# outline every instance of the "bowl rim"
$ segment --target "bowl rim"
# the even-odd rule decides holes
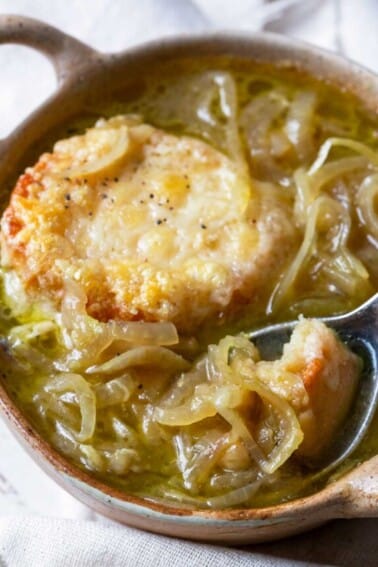
[[[350,92],[369,110],[378,114],[378,73],[356,61],[326,48],[314,45],[304,40],[269,31],[250,32],[243,30],[228,29],[167,35],[162,38],[156,38],[130,46],[120,52],[101,52],[96,50],[54,27],[32,18],[9,16],[9,19],[31,22],[38,27],[42,25],[49,34],[63,37],[67,44],[61,52],[47,54],[41,47],[28,41],[15,41],[43,52],[50,60],[55,68],[58,84],[56,90],[31,112],[4,138],[0,140],[0,149],[6,152],[13,139],[27,126],[42,115],[48,107],[75,89],[80,90],[86,73],[95,78],[106,71],[107,66],[118,66],[126,63],[131,64],[139,59],[148,59],[159,54],[173,60],[179,58],[182,52],[187,52],[192,48],[197,50],[205,57],[210,54],[205,50],[212,48],[210,55],[218,56],[230,54],[229,50],[226,54],[224,46],[227,45],[227,50],[235,48],[235,53],[231,53],[231,57],[270,64],[277,67],[289,68],[308,73],[313,78],[337,88],[342,92]],[[263,51],[278,50],[273,58],[251,55],[250,50]],[[74,67],[65,59],[66,52],[76,54]],[[240,47],[244,53],[240,56]]]

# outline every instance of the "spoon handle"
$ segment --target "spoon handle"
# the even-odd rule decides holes
[[[368,339],[373,341],[378,344],[378,293],[377,293],[356,309],[346,314],[337,316],[319,319],[336,330],[344,328],[348,330],[351,334],[357,334]]]

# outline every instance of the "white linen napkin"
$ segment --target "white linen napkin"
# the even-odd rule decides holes
[[[192,542],[156,535],[105,521],[85,521],[37,517],[18,516],[0,518],[0,567],[194,567],[313,567],[327,565],[349,567],[376,567],[378,554],[377,532],[378,520],[338,521],[298,537],[267,544],[248,546],[238,549]]]
[[[249,553],[241,551],[169,538],[147,533],[143,533],[138,530],[124,526],[108,525],[98,522],[84,522],[45,518],[16,517],[10,520],[0,519],[0,567],[43,567],[47,566],[56,567],[87,567],[146,567],[183,567],[191,566],[206,567],[223,566],[248,567],[252,556],[255,567],[276,567],[278,563],[274,558],[270,558],[262,553]],[[300,561],[285,560],[278,564],[286,567],[305,564]]]
[[[19,446],[0,421],[0,567],[118,566],[149,567],[162,566],[179,567],[225,565],[285,566],[290,565],[376,565],[378,555],[377,520],[364,520],[333,522],[330,526],[287,541],[237,551],[176,540],[145,533],[105,521],[63,491],[39,469]],[[245,30],[266,29],[288,34],[343,53],[378,71],[377,42],[378,0],[244,0],[79,0],[0,0],[0,13],[18,13],[42,19],[103,51],[117,51],[143,41],[168,35],[230,27]],[[55,80],[50,65],[41,55],[19,46],[0,46],[0,138],[5,135],[55,89]]]

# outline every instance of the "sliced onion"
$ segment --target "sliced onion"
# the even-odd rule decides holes
[[[312,186],[313,198],[318,195],[322,187],[335,178],[341,177],[353,171],[367,167],[369,163],[368,159],[364,156],[352,156],[335,160],[325,164],[319,169],[312,174],[309,173],[310,182]]]
[[[206,502],[204,498],[198,495],[194,496],[189,496],[186,492],[169,487],[168,489],[166,485],[160,485],[159,488],[159,494],[161,494],[161,498],[154,498],[155,501],[162,501],[166,505],[167,500],[179,503],[180,507],[193,508],[203,508],[206,506]],[[149,498],[151,497],[150,493],[146,492],[140,492],[138,495],[145,498]]]
[[[256,480],[256,481],[241,487],[222,495],[209,498],[205,501],[210,508],[219,509],[226,508],[247,503],[250,498],[255,494],[262,484],[262,480]]]
[[[169,345],[178,343],[178,336],[176,328],[172,323],[166,322],[147,323],[143,322],[118,322],[113,320],[103,323],[89,316],[86,311],[87,298],[84,290],[81,285],[68,278],[65,282],[65,291],[62,303],[62,312],[61,321],[63,338],[69,354],[65,359],[56,361],[56,367],[61,370],[68,371],[72,370],[81,371],[92,362],[97,360],[104,351],[115,341],[124,341],[126,346],[135,345]]]
[[[323,195],[315,199],[309,209],[307,223],[303,241],[296,256],[276,288],[270,300],[269,311],[275,311],[279,309],[285,299],[291,302],[295,289],[295,283],[301,271],[305,269],[313,256],[322,262],[323,271],[331,269],[334,262],[338,262],[338,272],[344,272],[347,277],[355,280],[353,290],[358,283],[366,287],[368,274],[360,261],[348,250],[347,245],[350,231],[351,221],[349,214],[338,201],[327,196]],[[323,238],[323,243],[319,246],[319,235],[329,232],[331,236],[327,239]]]
[[[94,390],[96,397],[97,408],[99,409],[123,403],[129,399],[136,387],[135,383],[131,376],[127,375],[111,380],[105,384],[101,384],[95,387]]]
[[[102,151],[103,155],[96,155],[94,159],[80,165],[66,169],[62,174],[62,177],[68,177],[76,179],[90,178],[94,176],[105,175],[111,169],[117,167],[129,151],[130,143],[128,129],[125,125],[115,129],[102,129],[102,138],[104,142],[104,146],[108,146],[108,150]],[[86,136],[90,136],[94,132],[89,132]],[[98,131],[95,130],[96,135],[98,136]]]
[[[161,404],[163,408],[176,407],[182,404],[193,395],[195,387],[201,383],[206,382],[206,363],[207,359],[202,358],[197,363],[193,370],[185,373],[177,379],[161,400]]]
[[[82,342],[86,337],[87,341],[93,339],[93,334],[106,336],[107,342],[115,340],[138,344],[160,345],[167,346],[177,344],[179,340],[176,328],[171,322],[124,322],[111,320],[104,324],[89,316],[86,311],[87,297],[83,288],[78,282],[67,278],[65,281],[65,292],[62,303],[62,322],[65,328],[69,331],[76,330],[76,333],[80,335]]]
[[[258,469],[247,469],[249,470],[233,471],[228,471],[217,474],[214,474],[210,480],[210,484],[211,488],[218,490],[223,490],[231,488],[239,488],[248,484],[250,484],[257,479],[258,473]]]
[[[45,386],[46,391],[58,394],[69,391],[75,392],[82,419],[80,432],[75,434],[76,440],[81,443],[88,441],[94,434],[96,423],[96,399],[94,393],[86,380],[78,374],[65,373],[60,375],[55,378]]]
[[[179,372],[187,369],[191,366],[184,358],[163,347],[149,346],[137,347],[123,353],[100,365],[92,366],[86,370],[86,374],[111,374],[136,366],[152,366],[172,372]]]
[[[246,448],[251,459],[258,464],[261,469],[265,471],[270,466],[264,454],[256,442],[241,416],[236,410],[231,409],[224,407],[226,408],[218,408],[218,412],[231,426],[234,437],[243,441]]]
[[[228,154],[242,169],[246,169],[244,157],[239,134],[237,117],[238,111],[237,90],[235,82],[231,74],[226,71],[209,71],[192,74],[184,79],[172,82],[168,90],[156,98],[155,103],[160,118],[166,124],[173,122],[182,124],[187,132],[208,141],[218,149]]]
[[[96,449],[92,445],[80,444],[80,452],[84,455],[85,461],[85,465],[92,470],[100,472],[105,472],[106,468],[106,461],[102,453]]]
[[[114,414],[111,419],[112,430],[118,439],[127,440],[129,446],[133,447],[138,445],[138,437],[136,432],[131,426],[127,424]]]
[[[64,281],[64,295],[63,295],[61,311],[62,315],[62,322],[65,328],[70,331],[77,325],[78,316],[87,316],[86,309],[87,297],[84,288],[77,282],[67,277]]]
[[[308,171],[309,175],[313,175],[323,166],[329,155],[331,149],[336,146],[348,148],[360,154],[368,159],[373,165],[378,166],[378,153],[367,145],[352,139],[332,137],[327,139],[320,148],[316,159]]]
[[[52,321],[45,320],[21,325],[13,327],[8,335],[11,341],[18,339],[22,341],[31,341],[39,337],[47,334],[51,332],[56,330],[56,324]]]
[[[238,354],[255,361],[259,360],[260,355],[254,344],[250,341],[246,335],[241,334],[237,336],[227,336],[221,340],[217,346],[211,345],[208,350],[208,362],[207,367],[208,377],[210,381],[225,383],[228,378],[233,382],[235,382],[235,373],[232,372],[230,365],[230,358],[233,356]]]
[[[288,402],[274,393],[257,379],[245,376],[245,386],[252,391],[257,393],[264,402],[270,405],[279,417],[279,422],[281,429],[280,433],[282,437],[281,439],[261,464],[262,470],[267,473],[273,473],[287,460],[298,447],[303,440],[303,433],[297,418],[295,412]]]
[[[14,364],[22,367],[24,372],[28,373],[32,371],[32,367],[39,370],[50,371],[54,371],[54,365],[52,360],[42,352],[40,348],[32,346],[32,341],[41,336],[49,334],[53,331],[56,332],[57,328],[53,321],[39,321],[31,323],[16,326],[12,328],[8,335],[8,340],[9,348],[12,352],[15,359]]]
[[[211,431],[197,444],[200,445],[198,452],[195,445],[193,450],[195,457],[191,459],[183,471],[184,484],[186,488],[192,491],[197,489],[207,480],[211,473],[211,471],[216,465],[226,449],[230,444],[230,434],[221,435],[216,431]]]
[[[283,369],[281,362],[281,360],[272,362],[270,361],[260,361],[254,366],[253,370],[260,381],[276,394],[287,401],[295,407],[304,405],[308,400],[308,395],[300,376],[294,373]],[[243,361],[244,368],[248,367],[248,361]]]
[[[359,210],[360,217],[363,222],[366,231],[369,233],[378,241],[378,215],[377,211],[378,195],[378,174],[374,174],[366,178],[362,184],[357,194],[357,203]]]
[[[317,169],[311,174],[302,168],[297,169],[294,173],[294,180],[297,192],[295,206],[295,213],[298,224],[303,225],[307,222],[309,214],[309,209],[313,202],[319,195],[322,187],[335,178],[339,178],[348,173],[366,167],[369,162],[365,156],[355,156],[340,159],[330,162]]]
[[[114,451],[115,452],[108,457],[108,469],[118,475],[123,475],[127,473],[130,469],[133,463],[138,459],[138,455],[136,451],[132,449],[128,448],[121,448]]]
[[[287,99],[280,93],[271,90],[269,93],[260,95],[257,97],[244,108],[241,118],[241,125],[244,130],[248,146],[252,156],[270,156],[270,151],[268,133],[274,122],[287,107],[288,103]]]
[[[286,174],[284,169],[274,157],[272,146],[271,135],[274,131],[273,126],[276,120],[281,117],[288,105],[288,99],[279,91],[273,90],[269,92],[261,94],[255,98],[244,108],[240,118],[240,123],[246,142],[253,168],[257,177],[271,181],[286,183]]]
[[[285,130],[289,139],[295,148],[297,154],[300,159],[306,161],[311,159],[314,152],[314,116],[316,101],[316,96],[314,92],[310,91],[298,91],[295,95],[293,100],[289,107],[285,126]]]
[[[169,322],[122,322],[110,321],[104,325],[107,325],[114,340],[121,340],[138,345],[149,345],[168,346],[177,344],[179,341],[178,333],[174,324]]]
[[[186,426],[201,421],[206,418],[215,416],[218,413],[211,399],[211,396],[196,396],[196,390],[188,402],[180,406],[172,408],[157,407],[154,412],[155,420],[162,425],[173,426]]]

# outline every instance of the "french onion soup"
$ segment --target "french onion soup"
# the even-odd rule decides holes
[[[342,430],[357,395],[362,361],[315,317],[341,313],[358,306],[378,289],[378,129],[375,117],[367,114],[350,95],[294,71],[220,58],[162,66],[132,97],[119,94],[111,103],[82,111],[90,118],[76,122],[19,177],[1,218],[1,244],[0,379],[39,433],[73,464],[126,493],[188,507],[213,508],[266,506],[307,494],[329,479],[321,477],[317,462]],[[279,360],[264,361],[248,337],[248,331],[274,322],[298,318],[298,323]],[[377,452],[376,423],[346,466]]]

